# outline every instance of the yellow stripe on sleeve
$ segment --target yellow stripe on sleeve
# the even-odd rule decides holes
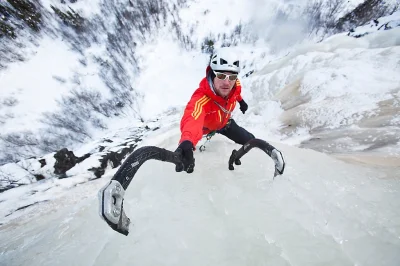
[[[192,112],[192,116],[195,117],[199,110],[199,106],[203,100],[204,101],[206,99],[206,95],[204,95],[204,96],[197,100],[195,103],[194,111]]]
[[[194,117],[196,121],[197,120],[201,113],[204,105],[211,99],[206,96],[205,94],[203,97],[196,101],[194,110],[192,114],[193,118]]]

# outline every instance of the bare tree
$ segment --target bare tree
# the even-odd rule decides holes
[[[383,16],[389,15],[398,10],[399,6],[399,2],[393,5],[389,2],[381,0],[366,0],[359,5],[353,10],[338,20],[334,26],[337,31],[346,31],[358,26],[364,25],[370,21],[379,18]]]
[[[311,35],[312,33],[326,35],[349,30],[355,27],[363,25],[372,20],[387,15],[391,14],[399,9],[399,3],[392,4],[383,0],[366,0],[355,8],[343,16],[340,17],[344,10],[344,0],[333,0],[329,1],[317,0],[309,3],[304,12],[307,17],[308,23],[308,30]]]
[[[321,30],[323,35],[325,34],[334,27],[336,21],[339,14],[343,11],[344,7],[344,0],[333,0],[329,1],[318,0],[309,2],[305,9],[304,13],[307,18],[308,33],[314,33],[318,34]]]
[[[0,3],[0,32],[10,33],[7,37],[0,37],[0,69],[6,67],[8,63],[17,60],[24,60],[23,49],[27,43],[19,40],[22,35],[31,36],[24,31],[34,32],[37,28],[41,33],[47,24],[52,37],[62,36],[63,40],[69,44],[71,48],[81,54],[83,58],[88,58],[85,50],[94,43],[105,43],[106,53],[94,59],[100,70],[100,76],[110,93],[106,98],[97,88],[85,88],[80,82],[81,73],[76,73],[72,81],[77,85],[75,90],[58,101],[58,109],[44,114],[40,121],[44,124],[37,136],[32,132],[15,133],[1,136],[0,141],[0,163],[12,161],[34,155],[39,155],[86,141],[91,138],[94,128],[105,129],[107,125],[107,120],[115,116],[126,115],[133,115],[142,120],[139,107],[142,96],[132,83],[133,78],[140,72],[139,59],[136,50],[137,44],[142,44],[151,39],[160,27],[167,27],[184,48],[193,49],[195,45],[180,25],[179,8],[185,6],[188,0],[177,0],[172,2],[165,0],[136,0],[116,1],[100,0],[100,14],[87,18],[62,3],[53,3],[52,9],[48,10],[40,6],[40,1],[12,0]],[[26,20],[19,20],[9,15],[8,9],[16,9],[8,3],[12,2],[19,6],[22,2],[27,6],[32,15],[32,21]],[[54,76],[61,84],[69,80]],[[59,20],[58,24],[45,23],[50,20]],[[21,30],[17,25],[28,25],[25,30]],[[11,106],[18,103],[14,101],[9,101],[5,103]],[[25,24],[34,21],[41,22],[36,24]],[[86,66],[87,62],[81,60],[82,65]],[[6,120],[6,117],[0,117],[0,120]],[[7,11],[1,8],[7,6]],[[33,43],[35,38],[29,38]],[[37,7],[29,9],[32,5]]]

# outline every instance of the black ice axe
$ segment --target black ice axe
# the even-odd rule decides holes
[[[144,146],[134,151],[123,163],[110,181],[98,192],[99,206],[99,215],[112,229],[124,235],[129,235],[129,230],[130,220],[126,215],[124,211],[124,198],[125,192],[135,175],[143,163],[151,159],[173,163],[179,168],[183,167],[181,152],[174,152],[154,146]],[[240,165],[240,158],[252,148],[257,147],[266,152],[275,162],[275,172],[274,176],[283,174],[285,164],[281,153],[265,141],[258,139],[252,139],[237,151],[233,150],[229,160],[229,169],[234,170],[233,163]]]

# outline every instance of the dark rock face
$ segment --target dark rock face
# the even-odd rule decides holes
[[[90,154],[87,154],[81,157],[76,157],[73,152],[68,150],[67,148],[64,148],[60,150],[54,155],[55,160],[56,158],[56,162],[54,165],[54,173],[59,175],[63,175],[70,169],[76,165],[76,164],[81,162],[87,158],[90,157]]]
[[[338,31],[346,31],[359,26],[364,25],[370,21],[373,20],[376,25],[380,22],[377,19],[377,18],[388,15],[394,12],[398,7],[394,9],[388,4],[381,0],[365,0],[354,9],[342,17],[336,22],[335,27]],[[361,35],[357,37],[362,37]]]
[[[136,144],[132,144],[127,147],[122,149],[118,152],[114,152],[112,151],[103,156],[102,155],[102,159],[100,159],[101,165],[100,163],[100,167],[95,167],[88,169],[88,170],[93,172],[96,177],[96,178],[100,178],[104,173],[109,161],[111,162],[112,166],[112,168],[116,168],[117,166],[121,165],[121,162],[127,154],[133,152],[137,145]],[[141,139],[136,139],[137,143]]]
[[[60,150],[54,155],[55,160],[56,158],[56,162],[54,165],[54,173],[57,174],[64,174],[76,164],[77,158],[73,153],[73,152],[68,150],[67,148],[64,148]]]
[[[96,178],[100,178],[104,174],[109,162],[111,163],[112,168],[116,168],[120,165],[127,154],[133,152],[136,147],[138,142],[142,140],[140,137],[136,137],[129,139],[129,142],[122,143],[120,146],[122,146],[120,150],[116,152],[112,151],[105,152],[107,153],[100,158],[100,167],[93,167],[87,170],[93,172]],[[73,151],[69,151],[66,147],[57,152],[54,156],[56,160],[54,167],[54,173],[58,175],[60,179],[61,178],[66,178],[66,172],[82,161],[91,156],[90,152],[81,157],[78,157],[74,155]],[[104,150],[105,146],[100,145],[99,150],[100,152]],[[107,139],[103,140],[108,143],[112,143],[114,141]],[[42,163],[42,166],[46,161],[43,159],[38,161]]]
[[[46,178],[42,175],[40,174],[36,174],[34,175],[37,181],[43,180]]]
[[[133,152],[137,145],[138,144],[129,144],[125,143],[121,146],[128,146],[123,148],[118,152],[110,151],[106,154],[101,157],[99,167],[95,167],[88,169],[88,170],[93,172],[97,179],[104,175],[106,167],[110,161],[113,169],[120,165],[127,154]],[[59,178],[66,178],[66,172],[82,161],[91,156],[91,154],[87,154],[81,157],[76,157],[73,152],[68,150],[67,148],[63,148],[57,152],[54,156],[56,162],[54,165],[54,173],[60,176]],[[136,143],[142,140],[140,139],[141,138],[136,138],[135,141]]]
[[[47,164],[45,159],[40,159],[39,162],[41,164],[41,168],[45,166]]]

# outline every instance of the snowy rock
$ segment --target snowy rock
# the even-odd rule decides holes
[[[377,31],[381,31],[390,30],[397,27],[400,27],[400,11],[398,11],[391,15],[377,19],[371,20],[370,22],[363,26],[358,27],[349,31],[348,36],[353,36],[351,37],[359,38],[367,35]]]
[[[64,175],[66,172],[77,164],[89,157],[90,157],[90,154],[87,154],[81,157],[76,157],[72,151],[70,151],[66,148],[64,148],[57,152],[54,156],[55,160],[56,158],[56,162],[54,165],[54,173],[60,175]]]

